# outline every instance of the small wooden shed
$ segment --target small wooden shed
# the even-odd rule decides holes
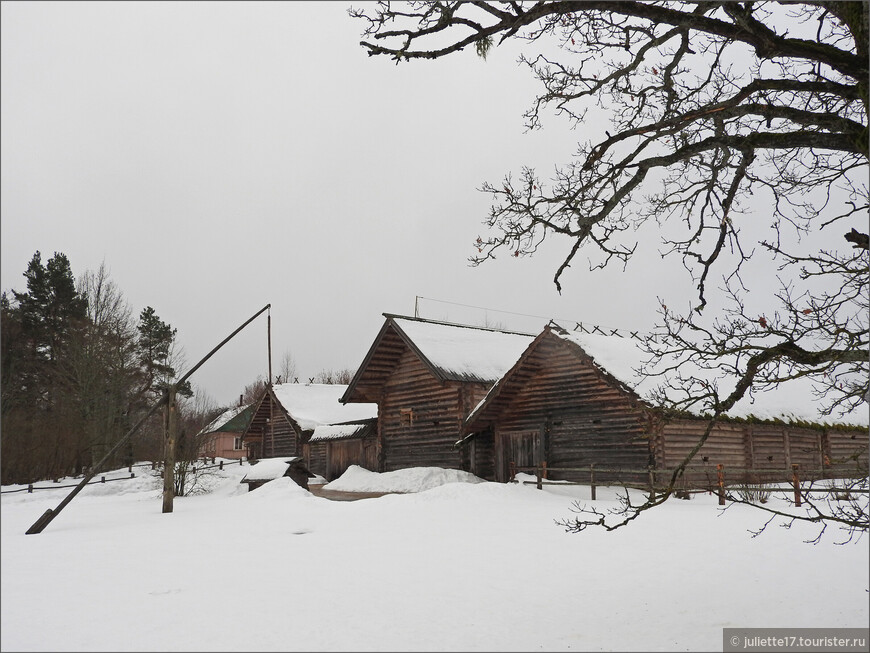
[[[466,452],[453,446],[460,435],[464,418],[532,341],[533,335],[388,314],[384,314],[385,322],[341,399],[343,403],[374,402],[379,407],[376,440],[377,471],[383,472],[418,466],[434,466],[472,471]]]
[[[708,422],[696,415],[668,416],[642,398],[628,379],[633,375],[626,362],[636,365],[643,359],[635,340],[614,335],[580,334],[551,323],[540,333],[464,422],[461,448],[491,453],[490,464],[478,459],[475,474],[502,482],[510,478],[510,462],[518,466],[535,466],[546,462],[550,478],[587,481],[588,473],[562,471],[558,469],[599,467],[598,479],[648,483],[648,476],[643,470],[669,470],[678,465],[699,440]],[[742,418],[719,422],[693,461],[693,466],[708,466],[714,476],[717,463],[746,475],[746,470],[757,471],[756,480],[780,480],[793,463],[799,465],[804,475],[820,473],[851,453],[868,451],[867,413],[842,419],[842,423],[807,425],[807,402],[814,406],[811,393],[793,395],[797,382],[780,393],[766,393],[746,408]],[[604,469],[627,471],[609,475]],[[696,475],[709,476],[702,468]]]
[[[291,456],[306,456],[305,446],[317,427],[357,420],[377,420],[377,405],[365,403],[346,406],[338,401],[346,390],[347,385],[286,383],[267,386],[263,394],[255,404],[251,421],[244,435],[244,442],[252,459]],[[323,475],[323,470],[316,468],[311,470]]]
[[[351,465],[358,465],[371,471],[377,471],[376,441],[377,429],[377,419],[370,419],[351,423],[321,426],[316,427],[304,448],[306,460],[310,469],[316,473],[322,475],[328,482],[340,477]]]
[[[239,483],[248,484],[248,490],[252,491],[270,481],[284,477],[290,477],[298,486],[308,490],[308,480],[312,475],[307,468],[304,461],[301,457],[278,457],[258,460],[245,475]]]

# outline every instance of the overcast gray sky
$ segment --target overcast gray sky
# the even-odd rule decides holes
[[[286,350],[294,356],[301,381],[323,369],[358,368],[382,324],[384,312],[413,315],[417,295],[421,316],[536,330],[545,320],[521,318],[510,313],[576,320],[625,330],[650,328],[659,297],[678,291],[659,266],[653,275],[642,260],[605,273],[587,274],[580,258],[564,276],[561,296],[551,280],[570,243],[553,241],[533,259],[504,259],[473,268],[467,261],[492,199],[475,188],[529,165],[546,172],[569,157],[580,137],[595,138],[607,125],[589,122],[585,136],[552,116],[540,131],[525,134],[522,117],[538,88],[527,69],[517,66],[517,45],[494,48],[485,62],[471,51],[437,61],[395,64],[383,58],[369,58],[359,44],[363,24],[348,17],[346,2],[8,2],[2,2],[2,124],[2,221],[2,290],[26,288],[23,273],[34,251],[66,253],[77,276],[104,263],[136,314],[148,305],[177,330],[188,369],[256,311],[271,303],[273,367]],[[221,404],[234,403],[245,386],[267,371],[266,315],[247,327],[197,372],[191,382]],[[459,305],[488,307],[511,313],[476,311]]]

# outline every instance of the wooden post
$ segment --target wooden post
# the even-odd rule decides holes
[[[802,501],[800,491],[800,484],[798,474],[799,464],[792,464],[792,481],[794,492],[794,501],[796,507],[801,507]]]
[[[596,500],[596,490],[594,470],[595,465],[590,463],[590,480],[591,496],[591,500]]]
[[[719,497],[718,502],[719,505],[725,505],[724,482],[724,473],[722,464],[717,464],[717,475],[718,497]]]
[[[650,501],[655,499],[655,474],[654,470],[651,465],[648,470],[648,475],[649,479],[648,479],[650,491],[649,497]]]
[[[165,425],[164,475],[163,496],[163,502],[162,513],[173,513],[174,484],[175,446],[176,442],[177,418],[176,387],[172,385],[168,391],[168,399],[166,412]]]
[[[543,470],[541,465],[536,466],[536,481],[537,481],[536,485],[537,489],[542,490],[542,478]]]
[[[543,480],[548,478],[547,473],[547,462],[545,461],[541,463],[543,468],[542,473]]]
[[[509,463],[509,472],[510,476],[509,481],[512,482],[515,480],[516,470],[516,466],[515,462],[511,461]]]

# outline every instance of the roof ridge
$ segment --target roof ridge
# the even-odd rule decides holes
[[[491,327],[487,327],[439,320],[435,320],[424,318],[407,316],[398,314],[388,313],[381,313],[385,318],[392,319],[400,319],[418,322],[463,328],[474,329],[488,332],[505,333],[503,334],[529,336],[533,337],[538,334],[518,331],[513,331]]]

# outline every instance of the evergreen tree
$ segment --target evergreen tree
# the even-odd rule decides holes
[[[138,348],[139,359],[146,378],[145,389],[159,395],[167,389],[176,375],[172,362],[173,347],[177,330],[161,320],[152,307],[148,306],[140,312]],[[185,383],[182,387],[178,387],[178,392],[184,396],[192,396],[192,391],[189,383]]]

